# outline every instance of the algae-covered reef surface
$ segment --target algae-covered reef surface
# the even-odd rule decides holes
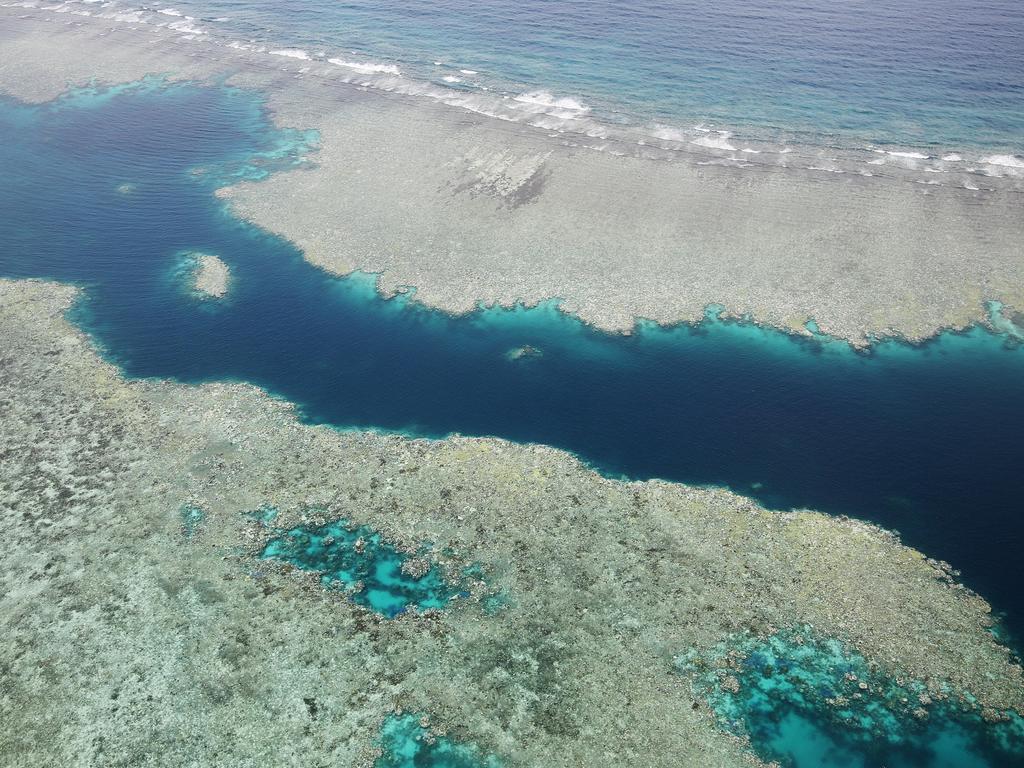
[[[43,282],[0,282],[0,509],[5,545],[0,578],[0,763],[7,765],[408,765],[419,755],[453,756],[467,765],[741,766],[758,763],[743,732],[722,724],[724,696],[754,673],[729,673],[729,643],[745,654],[794,627],[812,627],[815,638],[839,640],[880,678],[915,681],[907,688],[1001,722],[1024,705],[1021,669],[993,635],[987,603],[957,584],[946,569],[873,526],[810,512],[772,513],[730,492],[658,482],[625,483],[598,476],[561,451],[488,439],[455,438],[431,442],[302,425],[290,406],[244,384],[190,386],[154,380],[125,381],[63,317],[76,291]],[[354,589],[334,588],[294,550],[277,559],[265,555],[274,538],[295,530],[316,532],[314,554],[339,541],[359,555],[328,561],[378,585],[459,584],[439,600],[418,599],[381,613]]]

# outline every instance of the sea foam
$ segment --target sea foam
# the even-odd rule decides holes
[[[311,58],[307,52],[301,49],[287,48],[285,49],[279,49],[271,50],[269,53],[273,55],[309,61]]]
[[[910,151],[892,151],[886,150],[885,153],[893,157],[909,159],[922,159],[920,160],[928,159],[930,155],[918,152]]]
[[[354,62],[347,61],[337,58],[331,58],[327,61],[337,66],[344,67],[363,74],[385,74],[397,76],[402,75],[397,66],[389,64]]]
[[[538,90],[520,94],[514,97],[514,101],[525,104],[558,110],[564,110],[572,112],[589,112],[589,107],[574,98],[568,97],[556,97],[548,91]]]
[[[651,130],[650,135],[655,138],[666,141],[680,142],[684,142],[689,139],[681,130],[666,126],[657,126]]]
[[[719,131],[716,135],[708,134],[692,140],[692,144],[708,148],[730,151],[735,151],[737,148],[728,141],[731,134],[725,131]]]
[[[1011,168],[1024,169],[1024,161],[1014,155],[991,155],[981,158],[981,162],[983,163]]]
[[[189,16],[185,16],[180,20],[172,23],[168,25],[168,28],[181,32],[193,35],[206,35],[206,30],[193,25],[194,18]]]
[[[592,138],[620,140],[642,146],[651,138],[661,140],[663,149],[686,151],[687,147],[702,147],[717,153],[741,152],[750,160],[768,149],[736,140],[728,131],[696,126],[680,130],[661,124],[648,125],[609,123],[593,108],[578,97],[562,96],[542,87],[503,95],[477,83],[475,88],[468,87],[469,77],[477,75],[477,71],[437,59],[434,65],[452,67],[435,79],[405,76],[396,64],[349,60],[345,58],[326,59],[326,53],[288,46],[286,41],[262,45],[253,40],[243,41],[220,40],[226,48],[292,58],[298,61],[327,61],[350,72],[344,81],[388,92],[396,92],[430,99],[458,108],[507,121],[525,123],[551,132],[575,134]],[[96,2],[104,9],[95,14],[105,19],[134,24],[150,24],[181,36],[185,40],[202,35],[208,40],[215,30],[198,27],[194,19],[173,6],[158,6],[141,9],[123,6],[116,0],[70,0],[47,7],[52,12],[88,15],[88,11],[74,10],[83,3]],[[875,165],[887,164],[903,172],[922,172],[934,177],[937,170],[920,167],[919,161],[935,158],[947,163],[963,162],[963,158],[956,152],[939,153],[933,156],[920,150],[873,149],[880,159],[868,163]],[[993,154],[980,159],[977,173],[1015,187],[1024,176],[1024,159],[1015,154]],[[833,159],[848,171],[862,164],[864,160],[846,154]],[[0,5],[31,8],[40,0],[0,0]],[[612,144],[586,144],[590,148],[601,151],[618,152]],[[787,147],[779,154],[795,151]],[[805,149],[796,150],[806,157]]]

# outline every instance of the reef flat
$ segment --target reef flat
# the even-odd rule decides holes
[[[373,764],[378,759],[381,727],[403,713],[429,713],[432,728],[513,765],[734,766],[757,764],[740,737],[730,735],[676,667],[681,654],[711,655],[733,635],[770,637],[785,627],[811,626],[819,638],[840,638],[883,674],[914,679],[936,695],[972,694],[963,704],[997,714],[1024,706],[1022,670],[993,636],[987,603],[955,582],[948,570],[874,526],[810,512],[773,513],[729,492],[659,482],[625,483],[601,477],[558,450],[489,439],[414,440],[301,425],[290,406],[244,384],[183,385],[157,380],[125,380],[63,316],[77,290],[48,283],[4,281],[0,283],[0,516],[5,536],[4,566],[0,571],[0,763],[18,767],[76,762],[151,765]],[[286,528],[343,519],[371,528],[408,552],[427,550],[438,567],[477,567],[488,592],[501,591],[504,606],[492,611],[474,587],[439,610],[407,611],[390,620],[324,586],[318,574],[259,558],[274,534],[263,522],[268,505],[278,511],[274,525]]]
[[[221,299],[227,294],[230,277],[230,271],[228,267],[219,257],[208,254],[192,254],[195,266],[193,273],[193,285],[195,290],[206,297]]]
[[[149,74],[201,80],[219,79],[264,91],[278,125],[318,130],[322,141],[307,167],[222,191],[238,214],[295,242],[310,261],[340,275],[357,270],[379,273],[379,289],[386,295],[414,286],[418,301],[457,314],[481,304],[534,304],[553,297],[591,324],[610,330],[631,330],[638,317],[665,323],[699,320],[708,304],[722,304],[730,314],[803,334],[810,318],[820,331],[863,346],[872,338],[895,335],[915,340],[985,321],[985,300],[999,300],[1012,312],[1024,307],[1024,218],[1014,169],[946,171],[909,158],[889,157],[858,171],[840,169],[826,154],[793,168],[781,153],[772,159],[712,148],[681,153],[604,138],[506,121],[410,95],[397,74],[378,82],[325,60],[271,55],[157,27],[23,8],[2,8],[0,90],[25,100],[46,101],[70,85],[127,82]]]
[[[708,304],[722,304],[729,314],[806,335],[805,323],[813,317],[822,332],[861,345],[871,337],[899,336],[916,340],[985,320],[984,298],[1006,295],[1008,304],[1021,306],[1024,274],[1019,244],[1024,233],[1019,195],[924,187],[911,182],[772,168],[735,168],[625,156],[550,144],[553,140],[439,107],[382,101],[371,108],[356,103],[326,117],[311,115],[287,92],[271,91],[270,102],[280,123],[317,126],[322,136],[314,167],[277,175],[263,184],[244,184],[221,192],[240,215],[297,243],[312,262],[342,275],[357,269],[380,274],[379,287],[386,295],[414,286],[418,301],[458,314],[481,304],[507,306],[558,297],[562,308],[605,330],[630,331],[639,317],[665,324],[699,321]]]

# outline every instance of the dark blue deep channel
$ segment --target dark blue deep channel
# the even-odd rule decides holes
[[[228,379],[250,381],[298,404],[305,419],[345,427],[372,427],[435,437],[457,432],[565,447],[608,474],[725,485],[775,508],[803,507],[864,518],[901,531],[906,542],[963,570],[965,580],[1008,614],[1010,628],[1024,629],[1024,523],[1021,518],[1024,411],[1024,351],[983,330],[947,335],[918,348],[891,341],[859,355],[840,342],[799,340],[755,327],[710,320],[695,328],[642,326],[630,338],[597,333],[549,305],[529,310],[482,310],[458,319],[425,309],[406,299],[380,300],[369,278],[335,279],[305,263],[295,247],[231,217],[212,192],[231,178],[254,178],[289,164],[313,135],[273,131],[256,97],[233,89],[149,84],[115,91],[85,92],[39,108],[0,102],[0,275],[75,281],[87,290],[73,315],[130,376],[169,377],[188,382]],[[228,263],[234,276],[226,299],[203,301],[190,292],[183,253],[214,253]],[[541,354],[509,355],[527,346]]]

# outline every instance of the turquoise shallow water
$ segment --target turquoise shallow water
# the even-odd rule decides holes
[[[391,619],[412,608],[424,610],[445,608],[455,596],[468,594],[457,584],[449,584],[440,567],[426,560],[430,552],[416,553],[403,552],[384,540],[380,533],[365,526],[350,525],[343,519],[320,526],[290,529],[271,539],[262,550],[260,557],[290,563],[304,570],[319,572],[322,585],[346,591],[352,601]],[[423,570],[409,570],[411,561],[423,559]]]
[[[760,756],[797,768],[1005,768],[1024,765],[1024,719],[1014,713],[988,713],[989,724],[970,697],[960,698],[954,690],[933,690],[914,680],[892,680],[837,641],[818,639],[810,627],[800,627],[765,639],[754,637],[739,638],[704,656],[688,653],[679,658],[680,671],[692,679],[695,692],[705,698],[725,728],[749,738]]]
[[[461,743],[450,738],[433,734],[430,729],[421,723],[430,721],[419,715],[405,713],[389,717],[382,726],[380,745],[383,754],[375,761],[374,768],[500,768],[501,764],[494,756],[483,755],[474,745]]]
[[[1024,422],[1024,352],[1006,338],[981,331],[947,335],[921,348],[886,342],[866,356],[826,340],[799,340],[748,325],[709,320],[697,327],[661,328],[644,323],[631,338],[597,333],[550,304],[534,309],[482,310],[458,319],[421,308],[407,298],[382,301],[368,278],[334,279],[308,265],[291,245],[232,218],[211,194],[227,178],[259,178],[290,163],[317,135],[270,130],[258,99],[241,91],[152,84],[99,93],[85,92],[40,108],[0,103],[0,274],[11,277],[44,277],[79,283],[86,293],[72,314],[129,376],[167,376],[189,382],[217,379],[249,380],[297,403],[304,419],[344,427],[372,427],[430,436],[459,432],[564,446],[608,473],[727,485],[777,508],[804,506],[867,518],[903,531],[908,542],[963,569],[967,580],[1008,613],[1010,628],[1021,627],[1024,527],[1020,523],[1019,438]],[[782,731],[766,731],[758,743],[810,744],[871,756],[862,742],[849,742],[820,707],[793,711],[783,702],[758,711]],[[198,300],[180,269],[183,253],[217,253],[232,269],[231,293],[222,301]],[[954,756],[962,740],[961,725],[936,730]],[[185,534],[201,536],[202,523],[185,510],[181,520]],[[508,354],[529,346],[541,354]]]

